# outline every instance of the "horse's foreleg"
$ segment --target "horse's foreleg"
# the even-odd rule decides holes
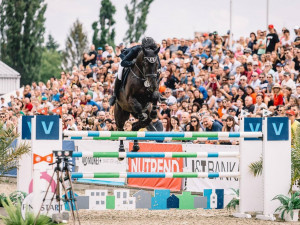
[[[152,96],[151,103],[152,101],[152,109],[150,113],[150,117],[151,119],[155,119],[157,116],[157,110],[158,108],[157,103],[160,97],[160,93],[157,91],[155,91]]]
[[[136,98],[132,97],[130,97],[129,100],[129,104],[132,105],[132,110],[133,108],[134,114],[135,112],[138,116],[139,121],[143,121],[147,119],[147,114],[143,113],[143,108],[141,104],[140,104]]]

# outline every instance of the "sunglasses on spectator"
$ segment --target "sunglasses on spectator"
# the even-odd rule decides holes
[[[229,80],[236,80],[234,78],[230,78]]]
[[[263,79],[265,77],[260,77],[258,78]]]
[[[219,63],[213,63],[215,65]]]
[[[190,122],[197,122],[197,120],[193,120]]]
[[[66,122],[71,121],[71,119],[67,119],[65,120]]]
[[[273,78],[270,76],[266,77],[269,78]]]

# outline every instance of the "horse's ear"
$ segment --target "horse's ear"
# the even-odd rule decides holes
[[[154,52],[156,56],[160,50],[160,47],[158,47]]]

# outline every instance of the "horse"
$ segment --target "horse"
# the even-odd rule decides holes
[[[131,113],[138,121],[132,124],[132,131],[136,131],[149,125],[153,119],[157,117],[157,110],[158,108],[157,103],[160,97],[160,94],[158,90],[157,73],[159,64],[157,55],[160,49],[159,47],[154,50],[142,48],[142,49],[138,54],[135,64],[130,68],[125,87],[122,87],[116,101],[114,113],[116,123],[118,131],[123,131],[124,124],[129,118]],[[138,142],[134,141],[133,151],[138,151],[139,149]],[[119,152],[125,152],[124,148],[123,141],[120,141],[120,145]]]

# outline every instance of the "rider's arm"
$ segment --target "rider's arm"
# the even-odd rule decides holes
[[[124,67],[129,67],[133,66],[134,62],[133,61],[137,56],[139,52],[142,49],[136,46],[136,48],[132,48],[130,52],[125,56],[121,63],[121,66]]]

